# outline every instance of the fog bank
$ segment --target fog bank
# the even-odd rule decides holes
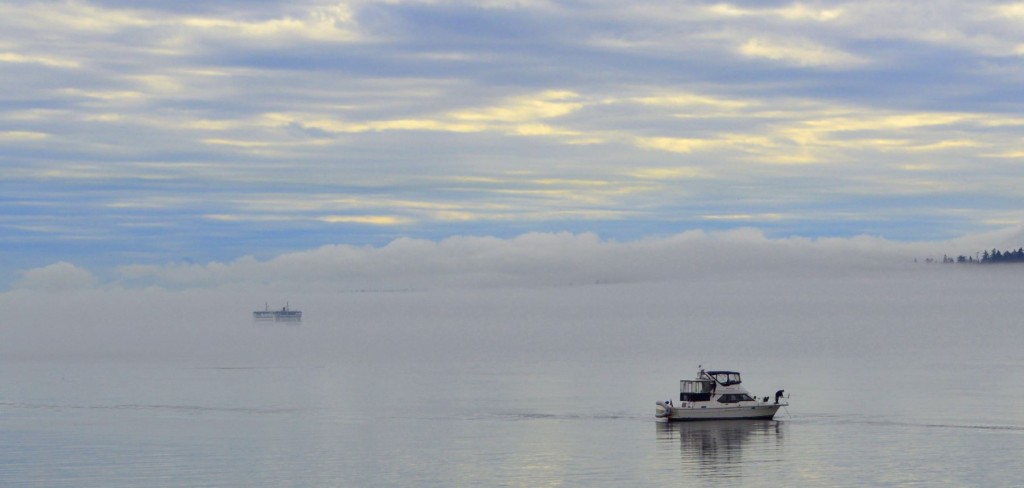
[[[737,232],[725,236],[694,233],[635,243],[604,242],[591,235],[533,234],[514,239],[452,239],[440,243],[406,240],[379,249],[332,246],[262,262],[243,260],[225,265],[179,266],[126,270],[130,278],[176,286],[128,286],[128,281],[102,284],[65,265],[29,276],[35,283],[0,294],[0,308],[6,311],[0,352],[6,360],[184,361],[219,367],[301,364],[427,364],[449,362],[475,364],[502,361],[670,362],[673,367],[692,368],[695,362],[726,364],[752,360],[768,352],[800,357],[909,355],[934,358],[962,354],[1015,358],[1024,339],[1017,317],[1021,317],[1020,266],[945,265],[914,263],[912,247],[868,238],[821,241],[794,239],[773,241],[753,232]],[[305,313],[302,326],[254,325],[251,311],[287,302]],[[63,287],[45,279],[68,271],[79,277]]]
[[[902,243],[871,237],[811,239],[799,238],[770,239],[754,228],[722,232],[689,231],[677,235],[624,242],[604,240],[593,234],[531,233],[508,239],[488,237],[452,237],[438,242],[403,238],[381,247],[330,245],[307,251],[284,254],[265,261],[246,256],[231,262],[191,263],[169,263],[162,265],[127,265],[110,272],[94,272],[63,261],[23,272],[13,288],[46,291],[92,288],[136,288],[157,287],[170,289],[215,288],[243,290],[266,288],[306,292],[323,290],[342,291],[433,289],[453,287],[562,286],[602,283],[637,283],[724,275],[747,276],[753,273],[843,273],[847,270],[890,269],[929,258],[938,259],[947,254],[972,253],[993,247],[1016,247],[1024,235],[1019,228],[938,243]]]

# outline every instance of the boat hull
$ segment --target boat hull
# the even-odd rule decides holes
[[[742,405],[722,407],[671,407],[658,404],[656,411],[656,421],[663,422],[696,421],[709,420],[771,420],[783,404],[772,404]]]

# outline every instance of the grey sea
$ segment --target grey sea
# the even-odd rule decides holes
[[[135,323],[97,329],[46,357],[32,349],[64,328],[15,339],[31,353],[6,353],[0,390],[0,486],[96,487],[357,486],[1020,486],[1024,481],[1024,376],[1015,290],[985,275],[944,280],[912,273],[893,279],[798,280],[770,290],[741,282],[712,286],[609,285],[553,290],[491,290],[333,295],[306,309],[307,321],[298,327],[255,326],[244,321],[204,323],[179,333],[134,338],[105,349],[103,342],[126,336]],[[678,396],[678,380],[694,377],[699,366],[742,371],[745,386],[760,397],[785,388],[791,404],[773,420],[658,424],[653,419],[654,402]]]

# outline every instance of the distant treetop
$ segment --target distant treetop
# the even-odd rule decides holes
[[[997,249],[987,250],[976,254],[976,256],[970,256],[960,255],[955,258],[947,255],[943,256],[941,263],[961,263],[984,264],[1007,263],[1024,263],[1024,247],[1013,250],[1001,251]],[[928,258],[924,261],[931,264],[937,261],[932,258]]]

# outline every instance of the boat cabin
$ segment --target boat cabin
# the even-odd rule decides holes
[[[680,402],[707,402],[711,401],[717,386],[720,385],[724,387],[741,384],[740,373],[732,371],[702,371],[698,380],[680,380]],[[736,403],[742,401],[754,401],[748,394],[728,391],[718,395],[718,402],[723,403]]]
[[[714,386],[712,380],[680,380],[680,401],[685,402],[705,402],[710,401]]]

